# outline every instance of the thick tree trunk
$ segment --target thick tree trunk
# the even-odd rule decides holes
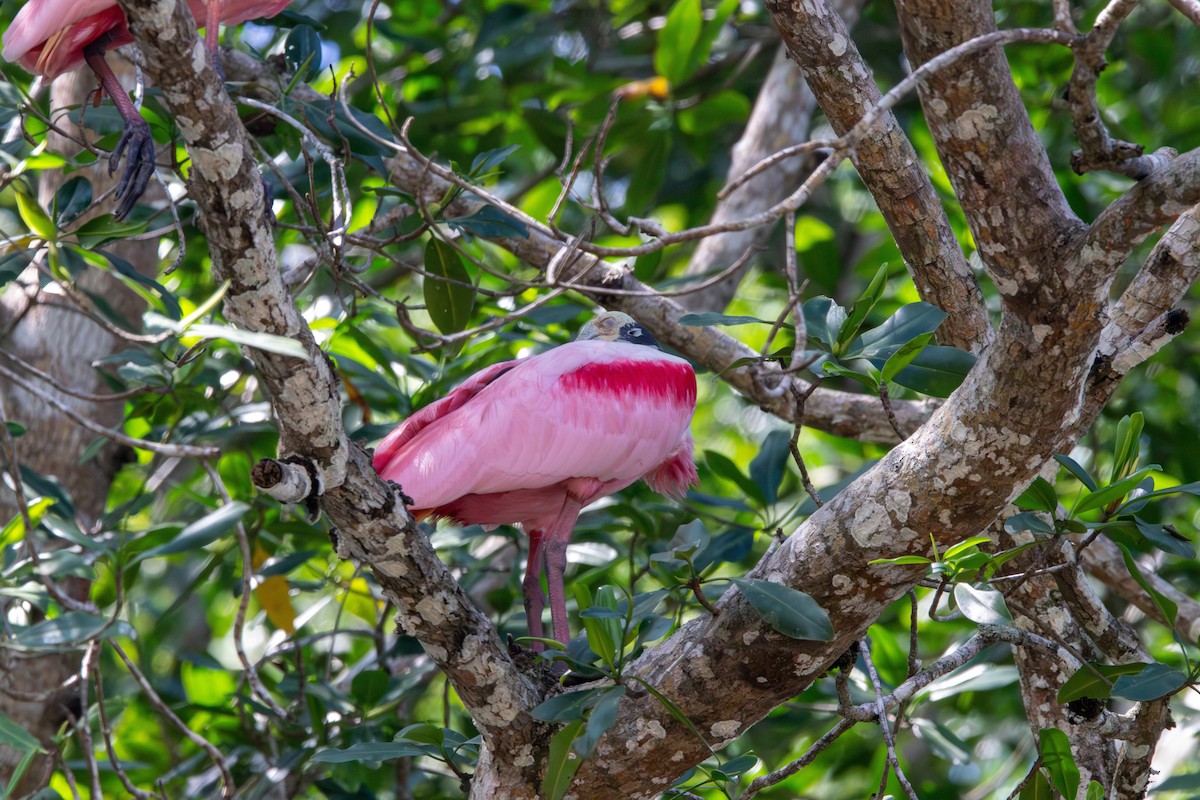
[[[122,348],[122,340],[105,330],[58,295],[38,293],[38,276],[31,271],[8,287],[0,301],[0,350],[49,374],[64,385],[84,393],[103,393],[107,387],[92,364]],[[79,457],[97,435],[67,421],[56,410],[18,386],[0,383],[0,395],[6,417],[25,425],[27,432],[14,440],[18,462],[31,471],[57,479],[72,498],[80,529],[89,531],[103,512],[110,485],[127,452],[108,442],[93,458],[81,462]],[[52,755],[40,757],[26,775],[18,794],[44,787],[54,768],[53,740],[63,723],[78,715],[80,652],[33,653],[0,646],[0,710],[39,739]],[[90,268],[78,277],[77,288],[102,297],[133,329],[140,327],[141,299],[109,274]],[[91,73],[83,69],[60,77],[53,86],[52,103],[58,125],[73,131],[65,110],[85,103],[96,85]],[[122,402],[98,403],[71,397],[29,376],[29,381],[86,417],[106,427],[118,427],[124,414]],[[114,253],[151,275],[157,262],[154,241],[120,243],[111,247]],[[104,161],[86,172],[97,197],[113,184]],[[0,745],[0,785],[6,784],[20,757],[10,748]],[[11,519],[18,511],[13,495],[0,483],[0,521]],[[45,206],[65,176],[47,173],[40,191]],[[71,578],[60,585],[78,600],[87,596],[88,582]],[[51,134],[51,147],[59,152],[75,153],[79,146],[57,134]],[[28,545],[44,548],[49,544],[36,532],[27,532]],[[0,356],[0,364],[19,372],[11,358]]]

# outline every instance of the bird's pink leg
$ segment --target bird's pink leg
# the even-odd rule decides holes
[[[529,552],[526,571],[523,581],[524,604],[527,618],[527,625],[531,636],[535,638],[543,637],[542,613],[544,609],[545,599],[542,591],[540,578],[543,560],[544,531],[537,529],[527,531],[529,542]],[[532,646],[535,652],[540,652],[545,648],[541,642],[534,642]]]
[[[545,545],[545,555],[548,587],[554,638],[565,644],[571,640],[565,599],[564,576],[566,564],[566,549],[574,526],[583,504],[577,499],[569,495],[548,533]]]
[[[222,0],[208,0],[206,7],[205,34],[205,44],[215,65],[219,64],[217,57],[219,34],[220,15],[222,8]]]
[[[104,57],[108,36],[106,35],[84,47],[83,52],[86,62],[96,75],[105,91],[113,101],[124,122],[124,130],[110,158],[109,175],[113,174],[118,167],[123,154],[128,150],[125,168],[116,188],[117,207],[113,215],[119,220],[126,217],[146,188],[155,169],[155,156],[153,139],[149,125],[141,116]]]

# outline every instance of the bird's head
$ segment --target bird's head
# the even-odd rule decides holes
[[[634,344],[645,345],[657,348],[658,343],[649,331],[627,314],[620,312],[605,312],[600,314],[581,328],[576,338],[577,341],[593,340],[614,341],[621,341]]]

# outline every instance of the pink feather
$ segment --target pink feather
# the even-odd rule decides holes
[[[569,488],[581,488],[583,505],[620,490],[644,476],[658,492],[680,495],[697,480],[689,426],[696,398],[695,374],[687,362],[646,346],[593,340],[572,342],[531,358],[496,364],[468,379],[449,395],[417,413],[384,440],[375,453],[374,464],[381,477],[398,482],[416,509],[470,524],[521,524],[528,529],[544,526],[561,508]]]
[[[33,0],[22,7],[3,36],[3,59],[12,62],[17,62],[32,73],[51,79],[78,66],[83,62],[83,48],[108,32],[113,35],[106,46],[115,47],[132,42],[123,13],[113,0]],[[230,0],[220,5],[220,21],[228,25],[238,24],[252,18],[274,16],[289,4],[290,0]],[[202,0],[187,0],[199,27],[203,27],[207,13],[207,3]]]

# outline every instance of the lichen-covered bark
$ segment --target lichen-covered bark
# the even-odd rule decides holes
[[[971,351],[979,351],[991,340],[991,328],[976,279],[955,237],[936,192],[913,147],[892,113],[883,115],[856,147],[851,159],[893,233],[921,297],[950,314],[938,332],[939,341]],[[882,97],[870,71],[851,38],[847,27],[829,3],[791,0],[768,0],[767,5],[788,49],[801,70],[835,131],[840,135],[851,129]]]
[[[1006,301],[1022,306],[1024,294],[1042,290],[1039,271],[1058,262],[1062,246],[1085,227],[1072,213],[1055,179],[1049,160],[1022,104],[1002,49],[997,48],[940,72],[920,88],[922,108],[946,170],[968,220],[981,257]],[[949,0],[904,0],[898,4],[905,51],[916,67],[947,49],[996,29],[990,2],[953,2]]]

